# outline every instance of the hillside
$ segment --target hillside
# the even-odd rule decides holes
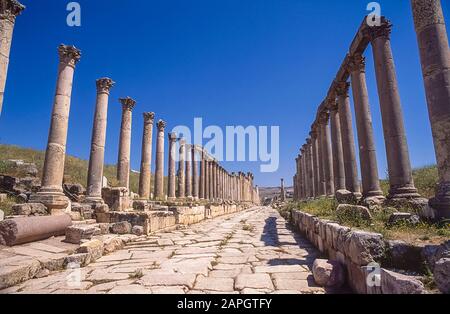
[[[15,173],[11,173],[4,163],[1,163],[1,160],[8,160],[10,159],[23,160],[27,162],[35,163],[39,171],[39,177],[41,177],[45,156],[45,152],[11,145],[0,145],[0,174],[19,175]],[[88,161],[67,155],[66,158],[64,180],[65,183],[79,183],[86,187],[88,167]],[[104,174],[111,186],[117,186],[118,183],[116,177],[116,165],[106,165],[104,169]],[[139,174],[131,171],[130,176],[130,189],[137,194],[138,190]]]

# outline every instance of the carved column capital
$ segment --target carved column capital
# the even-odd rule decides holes
[[[365,32],[365,34],[371,42],[380,37],[385,37],[389,40],[392,30],[392,23],[388,20],[386,18],[380,26],[376,26],[368,27]]]
[[[12,22],[14,22],[16,17],[21,14],[21,13],[25,8],[26,7],[16,0],[0,0],[0,19],[7,19],[11,21]]]
[[[124,111],[132,111],[135,105],[136,105],[136,101],[133,99],[129,97],[125,97],[127,98],[120,98],[119,100],[122,105],[123,112]]]
[[[412,7],[414,19],[415,26],[416,30],[420,31],[430,25],[437,24],[445,24],[443,12],[441,5],[440,0],[412,0]]]
[[[168,138],[170,142],[175,142],[177,139],[177,134],[173,132],[169,133],[168,134]]]
[[[145,112],[143,113],[144,121],[147,122],[152,123],[154,122],[155,114],[154,112]]]
[[[361,72],[365,72],[365,57],[360,54],[357,54],[350,57],[349,60],[348,68],[350,72],[358,71]]]
[[[319,120],[318,120],[321,125],[326,125],[328,124],[330,115],[329,112],[324,111],[319,114]]]
[[[97,91],[98,94],[108,94],[110,93],[110,89],[114,86],[115,82],[112,79],[108,78],[101,78],[96,81]]]
[[[159,120],[157,124],[157,127],[159,131],[164,131],[164,130],[166,127],[166,122],[162,120]]]
[[[74,46],[70,46],[62,44],[58,47],[58,52],[60,60],[60,63],[70,66],[74,67],[78,63],[81,58],[81,51]]]
[[[345,81],[341,81],[336,83],[336,89],[335,87],[336,94],[339,98],[341,96],[348,97],[349,95],[349,93],[350,83]]]

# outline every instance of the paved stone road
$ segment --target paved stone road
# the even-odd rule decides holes
[[[258,207],[230,216],[209,220],[185,229],[155,235],[128,245],[124,249],[103,257],[96,262],[81,270],[57,272],[45,278],[35,279],[0,292],[1,293],[88,293],[131,294],[168,293],[172,294],[195,293],[253,294],[260,293],[324,293],[323,289],[315,287],[310,268],[317,254],[316,250],[304,239],[287,228],[285,220],[272,208]],[[73,285],[78,275],[81,280],[81,285]]]

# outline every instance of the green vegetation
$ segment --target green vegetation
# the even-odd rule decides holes
[[[7,160],[11,159],[22,160],[31,163],[35,163],[39,171],[39,176],[41,176],[45,157],[45,152],[31,149],[23,148],[17,146],[5,145],[0,145],[0,160]],[[86,187],[88,167],[88,161],[67,155],[65,163],[65,168],[64,183],[79,183]],[[116,166],[112,165],[106,165],[104,169],[104,174],[111,186],[118,186],[118,182],[116,178]],[[5,162],[0,162],[0,174],[2,174],[21,177],[22,175],[9,167]],[[132,191],[136,193],[138,190],[139,174],[131,172],[130,175],[130,187]]]
[[[6,201],[0,202],[0,210],[2,210],[4,212],[5,216],[9,216],[13,214],[12,211],[12,206],[17,203],[13,197],[8,197]]]
[[[383,234],[386,239],[400,239],[410,243],[440,243],[450,238],[450,227],[448,223],[434,224],[423,222],[416,225],[402,224],[397,224],[393,226],[388,226],[388,221],[394,210],[393,208],[388,208],[372,213],[373,217],[372,221],[363,220],[359,215],[337,215],[335,210],[338,205],[336,201],[332,199],[320,199],[304,203],[292,203],[281,210],[284,212],[293,209],[297,209],[324,219],[335,221],[343,225],[350,227]]]

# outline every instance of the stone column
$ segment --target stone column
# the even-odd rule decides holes
[[[186,175],[187,171],[186,154],[186,143],[184,139],[180,139],[179,157],[178,178],[178,198],[184,199],[186,196],[185,190],[186,184]]]
[[[331,132],[332,154],[334,179],[335,189],[337,191],[346,189],[345,180],[346,182],[345,174],[344,161],[342,141],[342,136],[340,118],[336,101],[333,101],[330,105],[330,120]]]
[[[281,179],[280,194],[280,199],[283,203],[286,199],[286,194],[284,184],[284,179]]]
[[[308,166],[308,171],[310,186],[309,190],[310,192],[310,197],[313,198],[316,196],[315,185],[315,172],[313,160],[314,157],[312,140],[310,137],[307,141],[308,148],[307,153],[308,162],[309,168]]]
[[[125,98],[119,99],[122,105],[122,119],[120,132],[119,147],[118,163],[117,170],[117,178],[121,187],[126,187],[129,191],[130,162],[131,140],[132,116],[132,111],[136,103],[137,102],[129,97]]]
[[[92,135],[90,156],[88,172],[87,193],[87,202],[102,203],[102,185],[103,177],[104,159],[106,136],[107,119],[108,105],[110,90],[114,84],[114,83],[110,78],[103,78],[96,81],[97,92],[96,105]]]
[[[185,185],[186,197],[190,199],[192,199],[192,153],[188,155],[186,161],[186,172]]]
[[[175,160],[176,154],[176,145],[177,137],[176,133],[169,133],[168,135],[169,143],[168,174],[168,200],[173,201],[176,199],[176,173],[175,168],[176,164]]]
[[[356,158],[356,153],[353,128],[349,96],[349,90],[350,84],[347,82],[338,82],[337,85],[336,91],[338,98],[338,106],[341,129],[342,145],[343,154],[344,158],[345,178],[346,190],[352,192],[357,199],[361,197],[361,192],[358,174]]]
[[[165,200],[164,183],[164,148],[165,134],[166,122],[162,120],[159,120],[157,125],[158,131],[156,148],[155,167],[155,190],[154,195],[155,199],[160,200]]]
[[[210,200],[210,162],[209,160],[205,160],[205,198],[206,200]]]
[[[212,181],[211,179],[212,185],[212,198],[215,200],[217,200],[217,164],[215,160],[211,165],[212,169],[211,173],[212,175]]]
[[[304,178],[303,176],[304,182],[304,197],[306,200],[309,196],[309,188],[310,184],[309,179],[309,175],[308,168],[309,170],[308,161],[308,151],[307,146],[305,143],[302,147],[303,164],[304,172]]]
[[[384,135],[387,158],[390,187],[388,199],[393,200],[398,200],[416,198],[420,197],[414,185],[408,147],[405,130],[396,73],[393,58],[390,41],[390,37],[392,24],[388,21],[384,20],[381,26],[368,28],[368,36],[371,40],[377,81],[378,91],[382,116]]]
[[[367,91],[365,71],[365,58],[360,55],[356,55],[350,58],[349,70],[351,74],[351,81],[353,93],[357,128],[360,153],[361,174],[362,178],[363,194],[363,198],[376,198],[383,199],[383,192],[381,191],[377,164],[376,151],[374,142],[372,120],[369,105],[368,91]]]
[[[206,178],[205,171],[206,173],[205,161],[205,157],[203,152],[201,153],[200,168],[200,175],[199,194],[199,198],[202,199],[206,199],[205,194],[205,189],[206,183],[205,185]]]
[[[68,209],[70,203],[68,199],[64,194],[62,188],[64,171],[66,146],[72,87],[75,67],[76,63],[80,60],[81,54],[79,50],[72,46],[60,45],[58,49],[59,57],[59,64],[56,91],[54,101],[50,128],[43,171],[42,186],[38,195],[30,200],[42,203],[48,208],[51,214],[60,214],[62,210]]]
[[[319,122],[321,130],[320,135],[321,133],[321,139],[322,149],[324,164],[324,170],[326,186],[326,195],[333,196],[335,192],[334,181],[333,163],[333,159],[330,140],[330,130],[328,126],[329,118],[329,113],[322,113],[319,118]]]
[[[316,129],[316,127],[315,126],[310,134],[312,143],[312,152],[314,179],[314,181],[315,197],[319,197],[323,196],[320,192],[320,179],[319,162],[318,133]]]
[[[2,0],[0,3],[0,115],[1,117],[6,82],[9,63],[10,50],[11,46],[16,17],[26,8],[16,0]]]
[[[411,0],[419,48],[427,101],[433,136],[438,167],[439,183],[435,198],[430,200],[430,205],[437,210],[437,217],[450,218],[450,137],[448,137],[450,126],[450,55],[448,37],[443,13],[440,0]]]
[[[318,140],[317,138],[318,152],[318,156],[319,178],[319,194],[322,198],[323,197],[327,195],[327,189],[325,171],[325,166],[323,149],[322,140],[322,129],[319,124],[315,127],[317,127],[317,132]]]
[[[153,132],[154,119],[155,115],[153,112],[146,112],[148,113],[143,113],[144,123],[142,145],[142,150],[139,186],[139,192],[140,198],[146,200],[150,199],[151,183],[151,170],[152,154]]]
[[[199,199],[199,183],[198,160],[195,146],[193,144],[191,147],[192,171],[192,195],[195,201]]]

